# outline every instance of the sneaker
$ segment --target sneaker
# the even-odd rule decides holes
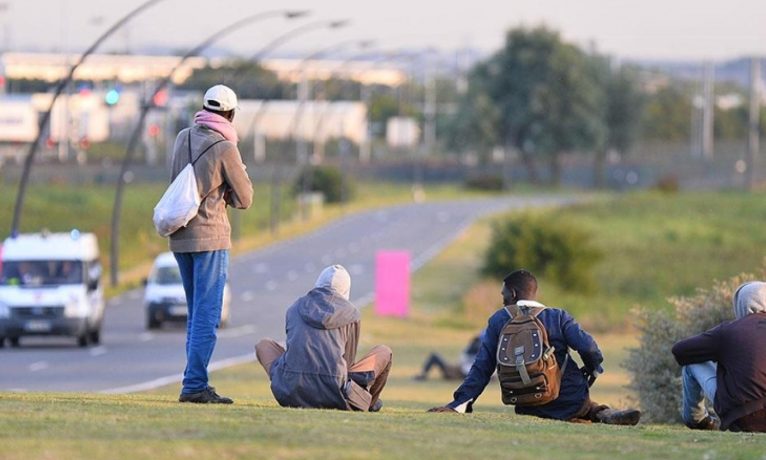
[[[604,409],[596,414],[596,419],[602,423],[618,425],[636,425],[639,421],[641,413],[639,410],[633,409],[620,410],[612,409]]]
[[[378,399],[369,409],[369,412],[379,412],[383,406],[383,404],[382,400]]]
[[[179,397],[179,402],[203,403],[204,404],[210,403],[211,404],[232,404],[233,400],[229,398],[218,395],[213,387],[209,387],[197,393],[184,394],[182,393]]]
[[[720,430],[720,420],[716,417],[712,415],[708,414],[702,420],[695,422],[690,423],[686,423],[687,427],[694,430],[705,430],[716,431]]]

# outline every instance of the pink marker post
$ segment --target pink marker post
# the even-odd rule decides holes
[[[406,251],[377,251],[376,258],[375,313],[381,316],[392,316],[405,317],[409,314],[410,292],[410,254]]]

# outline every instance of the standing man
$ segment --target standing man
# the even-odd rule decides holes
[[[223,85],[216,85],[206,91],[203,101],[203,110],[196,113],[193,126],[181,131],[176,138],[171,165],[171,180],[177,176],[192,158],[201,201],[198,213],[189,223],[170,236],[170,247],[179,265],[188,307],[186,350],[187,360],[179,402],[232,404],[232,399],[218,395],[208,383],[207,367],[216,343],[216,329],[220,321],[224,287],[227,278],[231,230],[226,211],[227,206],[245,210],[251,205],[253,189],[237,146],[238,137],[232,124],[237,106],[237,97],[231,89]]]
[[[732,298],[736,320],[723,323],[703,333],[677,342],[672,349],[675,359],[682,367],[682,387],[683,391],[682,416],[685,423],[690,429],[743,431],[750,432],[766,432],[766,282],[750,282],[739,287]],[[714,403],[714,408],[720,420],[707,412],[704,403],[704,396]]]

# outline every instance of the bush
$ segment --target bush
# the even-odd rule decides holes
[[[676,174],[665,174],[660,177],[657,181],[654,187],[658,191],[669,194],[676,193],[680,190],[680,180]]]
[[[353,186],[344,177],[340,170],[334,167],[328,166],[311,166],[303,169],[294,182],[292,189],[295,195],[302,193],[305,190],[311,192],[319,192],[323,194],[326,202],[331,203],[337,203],[343,201],[349,201],[353,195]]]
[[[483,271],[486,275],[501,278],[510,271],[523,267],[535,274],[557,284],[563,289],[587,294],[593,292],[596,286],[592,274],[593,267],[601,258],[601,252],[591,244],[590,235],[572,222],[550,215],[523,214],[511,217],[494,225],[491,242],[485,256]]]
[[[641,419],[653,422],[668,423],[680,421],[681,391],[680,369],[671,352],[672,345],[679,340],[705,331],[724,321],[733,319],[732,297],[737,287],[747,281],[756,279],[755,275],[743,274],[722,282],[715,281],[710,289],[699,289],[695,295],[668,299],[674,311],[651,311],[645,308],[638,308],[635,313],[639,321],[640,340],[638,348],[629,350],[629,356],[624,366],[631,375],[631,388],[635,391],[644,414]]]
[[[470,177],[465,181],[465,187],[468,189],[477,190],[496,191],[503,190],[504,186],[502,176],[496,174],[487,173],[481,174]]]

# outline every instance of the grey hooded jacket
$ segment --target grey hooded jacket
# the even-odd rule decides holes
[[[330,408],[346,410],[350,408],[342,390],[348,379],[348,366],[354,362],[359,332],[360,313],[356,307],[335,290],[328,287],[316,287],[299,299],[286,311],[286,351],[273,365],[270,372],[272,392],[280,405],[291,407]]]

